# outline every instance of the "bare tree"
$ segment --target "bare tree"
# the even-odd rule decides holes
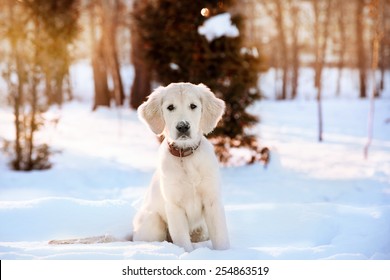
[[[10,34],[9,38],[11,49],[11,60],[8,67],[10,69],[14,68],[11,66],[15,64],[15,74],[17,78],[16,81],[11,81],[11,77],[12,73],[10,72],[7,73],[8,89],[9,87],[15,117],[14,121],[15,129],[15,157],[13,165],[14,170],[21,170],[22,154],[22,146],[21,139],[22,141],[21,110],[21,105],[24,98],[24,91],[23,84],[25,80],[24,70],[22,66],[22,56],[20,52],[19,41],[21,38],[21,34],[17,32],[20,27],[23,33],[23,26],[25,26],[22,21],[16,21],[16,17],[15,12],[16,7],[11,2],[11,0],[7,0],[8,8],[8,19],[9,25],[8,34]],[[23,20],[20,17],[19,20]],[[15,86],[15,82],[18,84]]]
[[[92,62],[94,77],[95,93],[95,97],[93,109],[95,110],[98,106],[110,106],[112,100],[114,100],[117,106],[123,105],[125,96],[122,79],[120,73],[120,67],[117,49],[116,38],[118,23],[118,15],[121,6],[119,0],[98,0],[100,1],[91,2],[88,7],[90,11],[90,28],[93,54],[92,55]],[[111,83],[112,87],[110,88],[109,80]]]
[[[290,1],[291,22],[291,39],[292,43],[291,50],[291,63],[292,67],[291,84],[291,97],[292,99],[296,98],[298,89],[299,71],[300,66],[299,53],[300,48],[299,45],[299,16],[300,10],[296,1]]]
[[[101,4],[103,9],[101,10],[102,28],[102,38],[101,36],[104,51],[104,55],[108,72],[111,77],[113,84],[113,98],[117,106],[123,105],[125,96],[124,92],[122,79],[120,73],[120,68],[117,49],[116,38],[118,23],[118,17],[120,5],[119,0],[101,0]]]
[[[340,94],[343,69],[345,65],[345,52],[347,44],[347,36],[346,31],[347,33],[346,24],[346,13],[347,11],[346,6],[346,2],[344,1],[336,1],[337,15],[337,23],[339,35],[338,62],[338,73],[336,91],[336,95],[339,96]]]
[[[40,127],[44,124],[42,114],[48,107],[51,96],[46,96],[44,86],[49,78],[57,86],[62,84],[63,75],[57,71],[65,68],[67,64],[63,61],[53,61],[52,44],[58,39],[57,35],[63,32],[64,20],[68,25],[67,34],[62,34],[61,39],[64,45],[57,48],[59,52],[67,50],[77,33],[77,24],[78,10],[76,1],[54,1],[50,2],[44,1],[15,1],[7,0],[0,13],[0,17],[2,28],[5,32],[1,44],[5,46],[5,50],[8,54],[2,74],[6,81],[9,94],[9,99],[14,109],[15,143],[8,141],[8,150],[13,156],[11,163],[13,169],[27,171],[37,169],[45,169],[51,166],[49,161],[50,149],[46,143],[37,143],[35,136]],[[45,76],[48,61],[54,66],[53,73],[50,77]],[[55,19],[58,25],[52,27],[51,22]],[[68,53],[62,53],[65,58]],[[48,20],[48,14],[52,17]],[[58,5],[51,5],[54,2]]]
[[[332,4],[332,0],[313,0],[314,20],[314,34],[315,42],[314,40],[315,48],[315,86],[317,89],[318,117],[318,121],[319,123],[318,127],[319,131],[318,136],[318,140],[321,142],[323,139],[323,129],[322,106],[322,74],[325,63],[326,53],[329,34],[329,26],[331,15]]]
[[[370,5],[369,3],[371,17],[374,23],[373,26],[372,51],[371,72],[371,79],[372,89],[370,97],[370,110],[368,118],[368,133],[367,142],[364,148],[364,156],[367,160],[368,156],[368,151],[372,141],[373,129],[373,123],[375,107],[375,97],[377,90],[377,85],[375,75],[375,73],[378,67],[379,54],[380,42],[383,36],[383,32],[382,25],[383,27],[382,15],[384,15],[380,12],[384,9],[384,4],[382,0],[371,0]]]
[[[279,79],[279,71],[280,73],[282,82],[282,86],[281,93],[276,87],[276,93],[275,91],[276,99],[282,100],[287,99],[287,92],[288,74],[289,64],[288,62],[289,58],[287,40],[287,35],[285,30],[284,17],[285,12],[283,5],[282,0],[274,0],[270,1],[263,1],[262,3],[267,12],[272,18],[275,23],[276,28],[277,32],[276,40],[273,41],[274,46],[279,50],[274,54],[275,70],[275,80],[278,81]]]
[[[96,11],[98,8],[93,2],[88,6],[89,12],[90,36],[92,44],[92,55],[91,59],[93,72],[94,82],[94,86],[95,94],[94,101],[93,110],[96,110],[98,106],[103,106],[110,107],[110,94],[107,81],[107,74],[106,67],[104,61],[104,55],[103,51],[102,40],[97,37],[97,33],[96,26],[98,26],[97,19]]]
[[[276,7],[275,20],[278,31],[278,38],[281,49],[281,53],[282,75],[282,91],[280,96],[278,97],[283,100],[287,98],[287,92],[288,70],[288,60],[289,55],[286,36],[285,32],[284,17],[284,12],[283,5],[281,1],[282,0],[275,0]]]
[[[276,29],[276,40],[274,40],[272,49],[278,49],[278,51],[270,54],[274,59],[276,69],[275,74],[275,80],[281,80],[281,90],[276,92],[276,98],[283,100],[289,98],[293,99],[297,96],[300,62],[300,47],[299,36],[301,15],[300,2],[299,0],[290,0],[286,1],[280,0],[266,0],[262,2],[263,7],[267,10],[267,14],[273,19]]]
[[[362,98],[366,98],[367,94],[367,73],[366,75],[367,67],[366,63],[367,59],[366,52],[364,41],[364,32],[365,28],[364,21],[364,16],[365,0],[357,0],[356,17],[356,35],[357,59],[357,63],[359,71],[359,86],[360,84],[359,97]]]
[[[379,56],[379,60],[380,74],[381,72],[378,93],[378,98],[385,87],[385,70],[390,66],[389,62],[390,58],[389,54],[390,54],[390,0],[383,0],[382,19],[382,25],[383,29],[382,38],[380,46]]]

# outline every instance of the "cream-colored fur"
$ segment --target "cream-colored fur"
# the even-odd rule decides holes
[[[215,97],[213,93],[203,84],[195,85],[188,83],[173,83],[166,87],[160,87],[151,94],[146,102],[142,104],[138,110],[139,115],[155,134],[164,134],[165,138],[159,149],[158,160],[158,167],[141,208],[134,218],[133,225],[133,241],[158,241],[171,240],[175,244],[182,247],[187,251],[193,251],[193,243],[210,239],[214,249],[229,249],[229,241],[224,210],[221,199],[220,188],[220,178],[218,164],[213,147],[204,136],[213,130],[224,112],[225,105],[223,101]],[[173,156],[168,150],[168,142],[179,148],[195,147],[200,144],[193,154],[182,158]],[[177,127],[179,123],[186,123],[190,127],[185,134],[179,132]]]

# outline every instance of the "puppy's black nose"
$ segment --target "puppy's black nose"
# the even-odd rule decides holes
[[[186,133],[190,128],[190,124],[186,121],[181,121],[177,124],[176,129],[181,133]]]

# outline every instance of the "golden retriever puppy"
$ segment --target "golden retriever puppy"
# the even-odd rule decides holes
[[[222,250],[230,247],[224,209],[221,201],[219,168],[212,144],[203,136],[209,133],[215,128],[225,109],[225,102],[219,99],[203,84],[196,85],[189,83],[173,83],[165,87],[158,87],[138,109],[139,116],[150,128],[157,135],[163,134],[165,138],[159,149],[158,160],[158,167],[141,208],[136,215],[133,222],[133,241],[161,241],[168,240],[183,248],[188,252],[194,249],[192,242],[211,240],[214,249]]]

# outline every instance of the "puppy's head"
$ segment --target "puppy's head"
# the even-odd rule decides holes
[[[202,134],[208,134],[215,128],[225,109],[225,102],[217,98],[204,84],[195,85],[188,83],[173,83],[165,87],[158,87],[139,108],[138,111],[140,118],[144,120],[155,134],[164,134],[168,141],[179,147],[184,147],[195,146],[199,141]]]

